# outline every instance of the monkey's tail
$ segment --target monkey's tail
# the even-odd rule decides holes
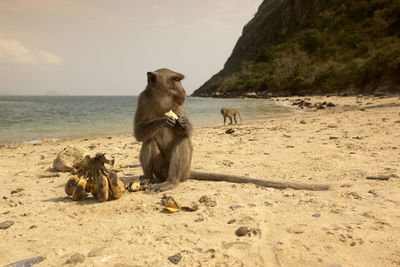
[[[331,186],[327,185],[309,184],[302,183],[284,182],[280,182],[264,180],[238,176],[222,174],[207,173],[199,172],[193,172],[193,170],[190,174],[190,179],[205,181],[222,181],[236,183],[249,183],[258,185],[266,187],[269,187],[277,189],[283,189],[290,188],[298,190],[305,190],[322,191],[329,190]]]
[[[238,115],[240,119],[242,125],[242,120],[241,116],[239,112],[239,109],[238,111]]]

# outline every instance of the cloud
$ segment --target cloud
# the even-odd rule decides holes
[[[17,40],[13,39],[0,39],[0,63],[17,64],[61,64],[62,60],[60,58],[53,54],[45,51],[33,52],[23,46],[21,42]]]

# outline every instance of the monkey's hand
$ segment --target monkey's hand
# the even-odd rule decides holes
[[[176,125],[176,119],[166,116],[161,119],[160,118],[161,126],[162,126],[166,128],[173,129]]]
[[[184,129],[186,129],[188,126],[188,121],[187,117],[184,116],[177,119],[177,126],[179,126]]]
[[[188,136],[191,134],[192,128],[190,121],[187,119],[188,118],[184,116],[179,118],[178,117],[176,125],[175,130],[179,135],[184,136]]]

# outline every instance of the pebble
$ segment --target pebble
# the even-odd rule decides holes
[[[369,176],[365,177],[368,179],[375,180],[389,180],[389,178],[391,177],[382,175],[380,176]]]
[[[342,184],[341,187],[345,187],[349,188],[354,186],[354,184]]]
[[[316,213],[317,214],[314,214],[311,216],[317,218],[321,216],[320,214]]]
[[[17,190],[13,190],[12,189],[11,194],[14,194],[24,191],[24,189],[20,188],[15,189]]]
[[[79,253],[75,253],[71,255],[64,264],[74,264],[74,265],[79,263],[83,263],[84,262],[86,258],[84,254]]]
[[[202,196],[199,200],[200,203],[204,203],[207,207],[213,207],[217,205],[217,203],[207,196],[205,195],[206,196]]]
[[[87,255],[87,257],[94,257],[104,255],[105,251],[105,249],[103,248],[94,248],[96,249],[92,249]]]
[[[197,222],[201,222],[204,221],[204,218],[198,218],[193,221]]]
[[[361,200],[362,198],[358,193],[354,192],[351,192],[347,193],[347,196],[350,197],[355,198],[353,199]]]
[[[295,234],[299,234],[304,233],[304,232],[306,229],[307,225],[303,224],[298,224],[294,225],[287,229],[287,232],[290,233]]]
[[[174,264],[178,264],[181,261],[182,257],[180,253],[178,253],[174,255],[169,257],[168,258],[169,261]]]
[[[233,210],[234,210],[244,207],[240,205],[231,205],[229,208]]]
[[[236,219],[232,219],[228,221],[227,224],[232,224],[236,222]]]
[[[10,220],[7,220],[0,223],[0,229],[7,229],[12,226],[15,222]]]

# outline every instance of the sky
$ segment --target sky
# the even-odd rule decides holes
[[[244,27],[254,16],[262,0],[139,0],[0,0],[0,94],[18,95],[55,93],[73,95],[137,95],[145,88],[147,80],[146,72],[165,67],[184,74],[183,85],[189,95],[220,70],[230,55]]]

